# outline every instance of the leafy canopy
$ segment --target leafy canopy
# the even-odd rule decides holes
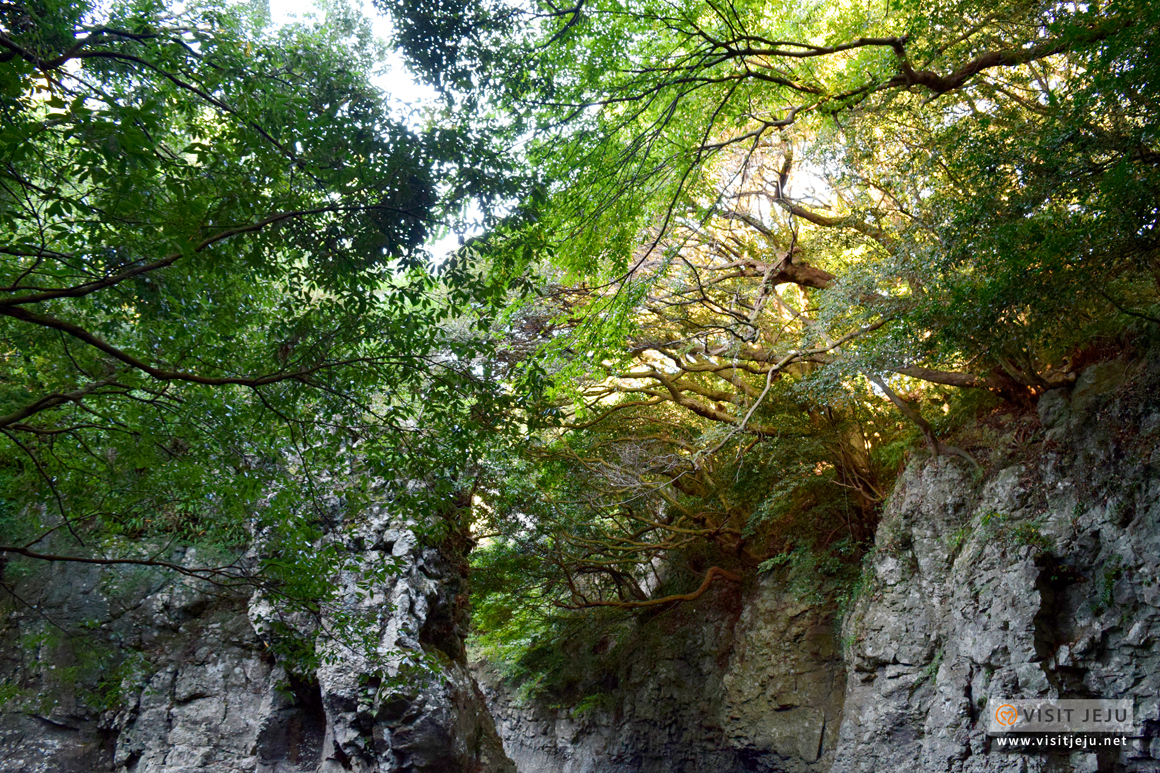
[[[409,23],[456,31],[455,67],[491,101],[449,100],[468,109],[506,112],[512,137],[539,177],[540,195],[533,203],[546,287],[511,317],[512,349],[556,376],[556,403],[544,410],[562,423],[529,446],[525,467],[498,462],[488,531],[499,536],[479,565],[491,577],[483,603],[493,641],[523,641],[502,623],[506,616],[538,635],[566,607],[641,608],[675,590],[657,576],[659,557],[680,590],[695,589],[712,567],[775,566],[802,542],[819,549],[868,536],[904,447],[920,436],[931,452],[978,464],[973,454],[941,440],[956,408],[1029,407],[1044,391],[1070,385],[1085,346],[1128,325],[1156,325],[1160,174],[1156,94],[1157,7],[1152,3],[837,2],[801,3],[700,0],[512,4],[410,2],[399,11]],[[510,567],[523,554],[540,558],[530,580]],[[429,64],[404,35],[398,40],[420,71]],[[498,43],[488,21],[503,18],[507,36]],[[534,625],[522,608],[542,609]]]
[[[365,20],[345,6],[332,4],[321,22],[268,29],[261,15],[239,4],[136,2],[98,4],[34,0],[0,5],[0,469],[4,477],[2,550],[10,558],[136,562],[227,586],[254,586],[317,615],[336,590],[329,578],[347,559],[339,543],[322,541],[324,525],[358,518],[377,481],[393,482],[399,507],[424,524],[447,512],[477,432],[494,429],[508,398],[473,365],[488,352],[487,319],[506,292],[507,276],[458,259],[436,269],[423,246],[431,234],[455,226],[469,199],[481,202],[504,196],[496,170],[504,168],[485,137],[442,128],[412,129],[386,111],[384,95],[368,81],[382,53]],[[194,565],[173,563],[174,546],[199,546]],[[244,554],[257,541],[257,558]]]

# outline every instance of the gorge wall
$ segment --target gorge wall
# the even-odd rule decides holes
[[[841,716],[845,676],[833,614],[776,592],[769,579],[743,600],[732,586],[723,586],[675,619],[652,620],[649,624],[663,627],[655,647],[637,647],[623,660],[609,705],[578,714],[574,709],[525,705],[509,696],[495,674],[480,664],[475,665],[507,752],[521,771],[584,773],[763,771],[822,771],[830,769]]]
[[[1015,458],[980,481],[962,465],[914,465],[900,482],[879,533],[868,584],[844,631],[848,637],[846,707],[835,757],[836,771],[876,771],[899,767],[934,771],[1030,770],[1087,771],[1160,769],[1160,738],[1156,737],[1160,708],[1160,392],[1155,364],[1130,366],[1120,361],[1089,367],[1070,392],[1048,392],[1039,403],[1040,426],[1024,438],[1012,437]],[[988,753],[983,710],[987,697],[1133,698],[1142,738],[1123,755],[1083,753],[1056,756]]]
[[[0,666],[5,702],[0,714],[0,771],[15,773],[340,773],[513,773],[465,660],[463,645],[466,621],[465,566],[449,544],[424,545],[402,517],[378,507],[355,528],[343,531],[346,548],[357,560],[340,579],[347,613],[363,613],[386,667],[371,665],[367,652],[330,640],[314,672],[291,677],[271,652],[271,620],[279,617],[277,605],[259,596],[241,595],[194,581],[174,582],[172,576],[124,567],[57,563],[17,581],[5,598]],[[405,569],[364,598],[355,593],[364,567],[383,559],[397,559]],[[179,551],[168,558],[193,566],[199,558]],[[93,636],[75,637],[70,632],[93,627]],[[414,668],[421,661],[438,668]]]
[[[651,651],[634,651],[626,660],[613,706],[585,714],[515,701],[485,665],[475,664],[507,751],[522,773],[762,771],[954,771],[1160,771],[1160,374],[1160,362],[1146,362],[1111,361],[1087,368],[1072,389],[1048,392],[1039,401],[1038,416],[1013,417],[989,428],[985,446],[971,448],[983,466],[976,470],[958,457],[912,462],[901,477],[885,509],[855,601],[839,632],[836,615],[797,600],[775,576],[763,579],[734,599],[724,587],[694,603],[691,629]],[[982,709],[988,697],[1134,698],[1140,736],[1126,753],[1006,754],[989,750]]]
[[[627,653],[604,700],[581,710],[518,701],[487,663],[466,664],[464,568],[452,550],[424,545],[398,519],[377,511],[349,538],[351,551],[399,557],[407,570],[355,604],[378,620],[374,634],[394,671],[382,676],[357,656],[341,652],[306,678],[291,679],[267,649],[265,601],[101,567],[58,564],[14,581],[2,624],[4,705],[0,720],[0,771],[121,771],[137,773],[288,773],[324,771],[587,773],[732,773],[896,771],[1158,771],[1160,763],[1160,361],[1104,362],[1084,371],[1073,388],[1044,394],[1036,416],[1016,416],[990,426],[985,443],[971,447],[982,468],[956,458],[915,460],[903,473],[885,510],[854,601],[845,615],[792,593],[775,572],[740,589],[724,582],[674,615],[656,617],[654,644]],[[988,697],[1133,697],[1141,736],[1126,753],[1006,754],[989,749],[982,708]],[[116,674],[90,673],[100,659],[58,632],[90,624],[110,646],[139,654]],[[440,671],[402,680],[408,659],[421,656],[442,664]],[[357,573],[341,580],[353,589]]]

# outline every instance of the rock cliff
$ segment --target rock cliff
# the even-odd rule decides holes
[[[341,579],[349,605],[361,606],[374,628],[369,632],[386,665],[371,665],[369,654],[334,643],[315,672],[293,677],[268,650],[268,623],[278,610],[265,598],[232,593],[148,571],[83,564],[54,564],[18,580],[4,600],[2,673],[6,700],[0,719],[0,771],[15,773],[90,773],[101,770],[149,773],[510,773],[515,769],[504,755],[481,695],[466,667],[462,643],[465,623],[464,566],[448,543],[425,546],[400,518],[378,508],[356,529],[343,531],[345,544],[358,560]],[[383,557],[396,559],[404,569],[362,600],[354,593],[361,567]],[[192,565],[197,556],[176,553],[170,559]],[[94,634],[78,638],[71,632],[91,628]]]
[[[377,510],[343,538],[361,562],[396,558],[405,570],[360,598],[358,569],[339,578],[353,609],[370,619],[384,669],[360,654],[337,651],[312,673],[292,678],[269,652],[268,621],[277,609],[261,598],[223,594],[151,573],[58,563],[27,575],[8,569],[2,628],[4,709],[0,716],[0,771],[167,773],[323,773],[346,771],[408,773],[846,773],[880,771],[1157,771],[1160,762],[1160,361],[1111,361],[1087,368],[1073,388],[1044,394],[1037,413],[995,420],[971,448],[981,466],[957,458],[917,459],[906,468],[890,498],[848,612],[794,594],[773,574],[743,588],[723,583],[695,602],[654,617],[652,644],[625,653],[601,701],[561,708],[518,701],[486,663],[473,664],[483,692],[468,669],[464,650],[466,569],[453,544],[426,545],[400,520]],[[1126,697],[1134,699],[1139,735],[1127,753],[1005,754],[989,747],[982,708],[989,697]],[[87,625],[95,636],[68,636]]]
[[[906,769],[961,772],[991,770],[1052,771],[1157,770],[1160,744],[1155,735],[1160,714],[1160,409],[1160,381],[1156,362],[1128,364],[1116,360],[1087,369],[1070,392],[1049,392],[1039,402],[1040,426],[1022,435],[1017,426],[1004,443],[1014,458],[983,478],[958,463],[912,464],[898,485],[879,530],[864,593],[846,623],[848,679],[835,771]],[[1005,755],[988,748],[982,711],[988,697],[1133,698],[1142,737],[1127,754]]]
[[[793,771],[797,773],[828,771],[837,737],[845,679],[832,612],[779,594],[767,580],[743,600],[733,587],[722,586],[680,613],[678,619],[649,622],[666,628],[654,647],[635,648],[623,662],[609,706],[580,713],[569,707],[553,709],[512,699],[494,673],[476,663],[477,672],[507,750],[520,771],[551,773],[718,773],[722,771]]]
[[[723,590],[693,605],[690,633],[628,657],[615,698],[606,710],[585,715],[516,702],[484,667],[480,675],[506,748],[522,773],[801,771],[1062,771],[1160,771],[1160,362],[1113,361],[1089,367],[1071,389],[1048,392],[1039,401],[1038,416],[1011,416],[989,428],[976,469],[958,457],[916,460],[903,472],[885,509],[853,606],[838,631],[836,613],[804,604],[771,576],[731,601]],[[988,697],[1134,698],[1140,736],[1124,754],[1004,754],[989,748],[982,709]]]

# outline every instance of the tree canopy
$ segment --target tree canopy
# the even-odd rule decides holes
[[[455,86],[482,91],[511,115],[510,127],[528,164],[540,174],[535,231],[544,241],[545,289],[513,318],[519,353],[556,374],[558,429],[541,435],[522,471],[536,487],[502,485],[511,472],[501,468],[488,524],[496,539],[479,568],[499,580],[481,598],[493,642],[528,631],[496,623],[513,609],[589,607],[641,609],[753,567],[779,567],[799,549],[866,543],[905,449],[914,444],[972,466],[979,461],[944,438],[957,419],[982,406],[1024,410],[1045,391],[1070,385],[1090,343],[1134,325],[1155,325],[1158,278],[1157,9],[1149,3],[794,3],[699,0],[581,1],[574,4],[412,3],[401,10],[413,27],[463,30],[450,71],[465,74]],[[502,18],[508,32],[497,49],[491,24]]]
[[[489,346],[481,332],[507,288],[506,276],[458,260],[436,266],[425,247],[430,235],[458,224],[467,200],[486,218],[486,199],[508,183],[471,169],[499,170],[486,138],[436,126],[414,127],[388,112],[384,94],[369,81],[383,54],[361,15],[337,3],[317,23],[268,29],[263,15],[246,5],[30,2],[0,4],[0,474],[4,483],[0,548],[6,560],[79,561],[158,567],[225,586],[251,585],[315,612],[333,590],[330,578],[345,556],[319,539],[338,495],[355,518],[378,480],[392,488],[373,495],[407,497],[409,480],[424,485],[406,506],[417,523],[445,509],[470,456],[472,431],[495,426],[507,398],[473,366]],[[174,547],[198,545],[196,561],[174,561]]]
[[[417,123],[390,114],[369,78],[381,54],[357,13],[335,4],[321,23],[267,30],[259,13],[239,4],[0,4],[0,327],[5,345],[0,373],[0,469],[7,478],[5,555],[48,558],[43,541],[63,536],[101,560],[159,561],[169,541],[199,539],[226,551],[222,565],[192,570],[206,579],[267,583],[291,594],[296,577],[315,578],[301,596],[322,593],[336,557],[299,572],[320,531],[319,474],[353,463],[366,479],[426,479],[421,510],[467,486],[476,494],[482,626],[507,643],[597,608],[647,614],[800,557],[804,567],[854,565],[906,453],[913,447],[972,466],[980,460],[946,438],[957,422],[980,407],[1025,410],[1045,391],[1070,385],[1091,341],[1158,323],[1157,9],[1149,2],[757,2],[753,0],[581,0],[570,6],[497,0],[410,0],[378,7],[394,21],[395,45],[444,100]],[[455,256],[438,267],[423,247],[433,232],[468,231],[478,227]],[[256,532],[269,543],[257,576],[233,560]]]

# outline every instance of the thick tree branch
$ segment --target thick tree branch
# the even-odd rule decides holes
[[[923,86],[938,95],[961,88],[973,76],[988,69],[1020,66],[1053,55],[1067,52],[1081,46],[1103,41],[1133,24],[1133,20],[1116,18],[1084,29],[1066,37],[1049,39],[1028,47],[986,52],[963,64],[945,77],[928,70],[915,70],[907,58],[904,38],[892,46],[899,61],[901,73],[886,83],[885,87]]]
[[[114,286],[134,277],[170,266],[186,255],[199,253],[216,244],[235,236],[257,232],[271,225],[290,219],[355,209],[365,209],[362,207],[325,207],[309,210],[300,210],[276,213],[250,224],[228,229],[202,240],[188,252],[178,251],[150,263],[143,264],[91,282],[69,288],[56,288],[43,290],[32,294],[0,299],[0,308],[21,305],[41,303],[62,298],[78,298]]]
[[[905,401],[888,386],[885,381],[877,376],[867,375],[868,379],[881,390],[884,395],[892,402],[904,416],[918,427],[923,435],[932,456],[936,458],[943,453],[947,453],[961,457],[978,469],[979,464],[972,456],[958,447],[942,443],[937,437],[932,427],[915,408]]]
[[[22,547],[0,545],[0,553],[15,554],[42,561],[91,564],[111,566],[120,565],[131,565],[153,567],[170,570],[189,577],[204,580],[223,587],[231,587],[255,584],[252,580],[238,568],[232,566],[197,568],[190,568],[169,562],[150,559],[117,558],[113,559],[77,556],[58,555],[38,553]]]
[[[709,569],[700,587],[691,593],[685,594],[679,594],[643,601],[590,601],[574,591],[573,596],[573,604],[556,603],[558,607],[575,610],[598,607],[610,607],[624,609],[636,609],[683,602],[693,601],[699,598],[707,592],[715,579],[719,577],[728,581],[738,583],[742,581],[741,577],[730,571],[714,566]]]
[[[43,411],[71,402],[77,402],[102,387],[115,383],[120,374],[115,374],[99,381],[93,382],[72,392],[49,395],[33,403],[4,416],[0,416],[0,428],[16,425],[23,420]]]

